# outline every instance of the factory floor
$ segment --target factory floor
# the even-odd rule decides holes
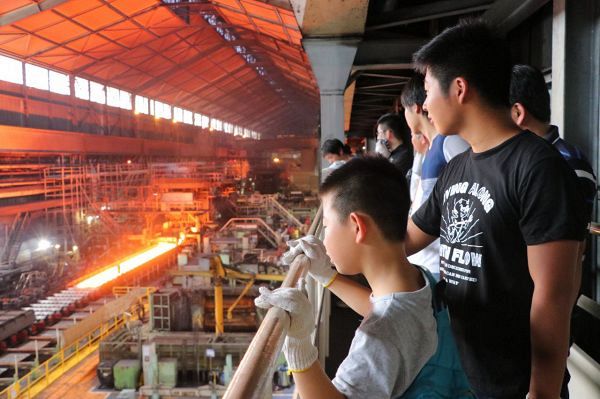
[[[98,381],[96,375],[96,367],[98,363],[98,353],[96,350],[81,362],[51,384],[35,398],[42,399],[66,399],[70,398],[85,399],[105,399],[109,393],[105,392],[92,392],[98,385]]]

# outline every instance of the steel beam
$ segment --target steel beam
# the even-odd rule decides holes
[[[400,8],[382,14],[368,21],[365,31],[370,31],[382,29],[441,18],[456,15],[460,15],[488,9],[494,0],[444,0],[438,2]]]
[[[483,14],[482,18],[495,28],[499,32],[505,34],[516,27],[549,1],[550,0],[498,0]]]

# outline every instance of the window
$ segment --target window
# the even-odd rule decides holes
[[[155,101],[153,100],[149,100],[149,113],[150,115],[155,116]]]
[[[106,99],[105,86],[101,84],[91,81],[89,82],[90,88],[90,101],[102,104],[106,104]]]
[[[178,107],[173,107],[173,121],[176,122],[183,122],[183,109],[182,109]]]
[[[49,73],[49,90],[55,93],[65,95],[70,95],[71,92],[70,87],[70,82],[69,75],[57,72],[50,70]]]
[[[187,110],[183,110],[183,122],[187,124],[193,124],[193,114],[192,112]]]
[[[249,129],[245,128],[244,129],[244,136],[242,137],[247,138],[249,138],[251,133]]]
[[[48,69],[40,67],[30,64],[25,64],[26,70],[25,69],[26,84],[27,86],[43,90],[49,90],[48,75]]]
[[[120,89],[119,94],[119,99],[120,97],[119,106],[120,108],[128,110],[132,110],[132,97],[131,93],[128,92]]]
[[[0,55],[0,69],[2,72],[0,75],[0,80],[13,83],[19,84],[23,84],[23,77],[22,62],[11,58]]]
[[[88,100],[90,99],[89,84],[89,80],[78,77],[75,77],[74,83],[75,95],[76,97],[81,99]]]
[[[219,131],[223,131],[223,125],[222,121],[213,118],[213,119],[210,120],[210,129],[212,130]]]
[[[202,120],[201,127],[205,129],[210,127],[210,118],[208,116],[204,115],[202,115]]]
[[[118,107],[120,103],[119,93],[119,89],[118,89],[111,87],[106,87],[106,100],[107,105],[115,107]]]
[[[148,99],[142,96],[135,95],[135,111],[136,113],[149,114],[148,105]]]
[[[155,117],[159,118],[170,119],[172,118],[171,106],[165,103],[163,103],[159,101],[154,101],[155,105],[154,107]]]
[[[201,127],[202,125],[202,115],[198,113],[194,113],[194,125],[197,126]]]

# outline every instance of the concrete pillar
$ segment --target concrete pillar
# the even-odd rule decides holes
[[[359,39],[355,38],[310,38],[303,40],[303,45],[307,53],[320,90],[320,120],[321,124],[320,145],[326,140],[336,138],[345,142],[344,127],[344,92],[357,50]],[[325,162],[321,158],[318,162]]]

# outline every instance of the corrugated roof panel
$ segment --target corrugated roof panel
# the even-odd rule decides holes
[[[70,42],[70,43],[66,44],[66,47],[79,52],[86,52],[95,48],[111,43],[110,41],[101,36],[97,34],[92,34],[76,40]]]
[[[119,23],[112,26],[106,28],[101,31],[101,34],[106,37],[113,40],[117,40],[126,37],[130,35],[141,31],[140,27],[129,20],[124,21]]]
[[[103,7],[96,8],[79,15],[73,17],[74,20],[80,23],[88,28],[92,30],[98,30],[123,20],[125,18],[119,14],[106,6],[105,6]]]
[[[37,53],[55,46],[54,44],[46,40],[27,34],[13,40],[6,42],[2,44],[2,48],[7,51],[16,55],[23,57],[27,57],[33,54]]]
[[[132,66],[135,66],[147,61],[156,54],[151,50],[145,46],[141,46],[133,49],[117,56],[118,59],[122,62]]]
[[[53,9],[68,17],[72,17],[78,15],[96,8],[102,7],[103,3],[99,0],[87,0],[83,1],[68,1],[60,4]]]
[[[126,51],[125,48],[113,42],[109,42],[105,44],[86,51],[86,54],[93,57],[98,59],[102,59],[116,55]]]
[[[46,10],[15,22],[13,25],[28,31],[33,32],[59,23],[64,21],[66,19],[51,10]]]
[[[129,16],[133,15],[148,8],[155,6],[158,2],[155,0],[138,0],[134,1],[130,0],[115,0],[111,2],[111,6],[117,8],[121,12]]]
[[[237,0],[212,0],[212,2],[217,4],[225,6],[229,8],[233,8],[243,12],[243,10]]]
[[[242,0],[241,2],[246,11],[251,15],[257,16],[274,22],[279,24],[281,21],[275,8],[275,7],[267,5],[264,3],[257,2],[252,0]]]
[[[15,27],[9,25],[7,26],[0,27],[0,44],[12,41],[23,37],[27,35],[24,31]]]
[[[64,20],[57,24],[35,32],[42,37],[56,42],[60,43],[64,41],[68,41],[81,36],[88,35],[90,32],[79,25],[72,22],[68,20]]]
[[[92,64],[95,60],[91,58],[84,55],[78,55],[70,58],[66,58],[62,61],[59,61],[54,64],[56,67],[65,70],[72,71],[81,68],[83,68],[88,65]],[[39,56],[42,57],[43,55]]]
[[[283,10],[279,10],[279,13],[283,23],[287,27],[291,28],[297,31],[298,29],[297,22],[292,12],[287,11]]]

